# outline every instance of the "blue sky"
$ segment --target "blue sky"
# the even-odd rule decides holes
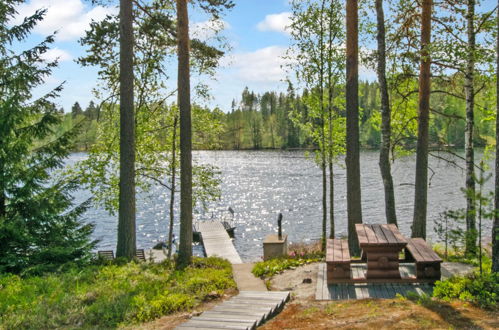
[[[229,110],[232,99],[239,96],[246,85],[257,92],[269,90],[285,90],[286,84],[282,81],[287,76],[280,66],[285,62],[281,58],[289,44],[289,37],[285,30],[289,8],[288,0],[238,0],[235,7],[223,17],[226,27],[224,34],[232,47],[231,52],[224,58],[222,67],[218,70],[213,80],[208,82],[214,98],[209,102],[209,106],[218,106],[225,111]],[[45,19],[33,31],[27,43],[34,43],[54,31],[58,31],[53,48],[47,55],[48,59],[59,58],[59,66],[48,80],[42,90],[47,90],[64,81],[66,82],[64,90],[57,103],[69,112],[71,107],[77,100],[84,108],[94,98],[91,91],[97,84],[97,69],[79,66],[74,60],[84,54],[84,49],[77,41],[84,33],[92,19],[97,20],[104,18],[106,14],[118,12],[116,7],[91,6],[90,1],[80,0],[29,0],[18,8],[19,18],[32,14],[37,9],[44,8],[48,9]],[[202,17],[195,12],[191,12],[191,24],[201,23]],[[172,71],[172,80],[176,74]],[[175,70],[174,64],[171,70]]]
[[[211,89],[212,99],[206,103],[212,107],[217,106],[226,111],[230,110],[232,98],[238,99],[245,86],[258,93],[270,90],[284,91],[288,85],[283,81],[286,77],[286,72],[280,67],[286,62],[282,58],[291,41],[285,27],[288,23],[289,5],[287,0],[235,0],[236,6],[222,19],[226,28],[224,33],[233,50],[222,60],[222,65],[215,75],[214,80],[206,81]],[[53,48],[47,55],[48,59],[59,58],[60,64],[41,90],[49,90],[65,80],[65,88],[58,102],[67,112],[77,100],[84,108],[94,98],[91,91],[97,84],[97,69],[80,66],[74,61],[86,51],[77,41],[88,27],[91,20],[100,20],[107,14],[117,13],[117,7],[92,6],[88,0],[29,0],[18,8],[20,18],[33,14],[36,9],[44,8],[48,9],[45,19],[35,29],[27,43],[34,43],[57,30],[58,32]],[[195,33],[195,25],[203,26],[204,17],[195,11],[191,11],[191,32]],[[375,78],[374,72],[361,68],[361,78],[371,80]],[[176,64],[172,62],[169,85],[174,87],[176,74]],[[497,4],[492,0],[484,0],[482,6],[489,11]],[[207,102],[195,99],[194,101],[200,103]]]

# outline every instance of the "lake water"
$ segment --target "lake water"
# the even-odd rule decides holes
[[[222,182],[222,196],[220,200],[207,206],[209,211],[203,212],[198,208],[194,217],[201,220],[228,215],[227,208],[231,206],[235,213],[236,228],[234,244],[244,261],[261,260],[263,238],[270,233],[277,233],[277,212],[283,212],[283,231],[289,235],[288,240],[294,242],[316,239],[321,236],[322,217],[321,204],[321,173],[319,167],[301,151],[197,151],[192,154],[196,162],[214,165],[220,169]],[[428,193],[428,237],[435,240],[432,221],[447,209],[457,209],[465,206],[465,200],[460,189],[464,184],[464,170],[430,156],[430,169],[431,182]],[[169,192],[158,187],[147,193],[139,193],[137,203],[137,247],[149,248],[159,241],[164,241],[167,234]],[[362,197],[363,217],[364,223],[384,223],[384,193],[378,163],[379,152],[363,151],[361,155]],[[413,209],[415,156],[409,156],[398,160],[392,166],[394,179],[398,221],[401,232],[409,236]],[[96,223],[94,237],[101,240],[98,249],[114,249],[116,244],[117,216],[111,216],[101,209],[93,208],[86,213],[85,220]],[[340,160],[334,167],[336,236],[347,236],[346,196],[346,177],[344,161]],[[89,197],[89,191],[79,191],[76,200],[82,200]],[[72,154],[69,163],[85,158],[85,154]],[[490,236],[491,223],[484,223],[484,235]],[[486,183],[486,189],[493,189],[493,178]],[[194,247],[195,253],[201,253],[201,247]],[[179,226],[177,222],[174,229],[178,236]],[[458,159],[452,159],[462,166],[463,162]],[[178,222],[178,204],[175,210]]]

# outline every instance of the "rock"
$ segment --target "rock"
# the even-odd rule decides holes
[[[166,242],[161,241],[159,242],[158,243],[154,245],[153,249],[158,250],[162,250],[162,249],[167,247],[167,246]]]
[[[220,297],[220,294],[218,292],[214,291],[210,292],[205,298],[205,300],[211,300],[216,299]]]
[[[304,283],[308,284],[312,283],[312,279],[310,278],[307,278],[303,279],[302,283]]]
[[[191,313],[188,315],[188,318],[196,317],[201,315],[203,313],[200,311],[195,311]]]

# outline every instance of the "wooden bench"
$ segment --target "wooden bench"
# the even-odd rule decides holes
[[[328,239],[327,242],[326,254],[327,274],[327,282],[332,283],[338,280],[351,280],[351,261],[349,249],[347,240],[335,239]]]
[[[420,238],[413,238],[409,240],[409,241],[405,249],[405,261],[414,261],[416,265],[416,275],[417,279],[421,279],[440,280],[441,276],[441,271],[440,267],[443,260],[438,256],[424,239]]]
[[[113,250],[106,250],[102,251],[98,251],[98,256],[103,259],[109,260],[113,260],[115,258]],[[136,252],[136,258],[142,261],[146,261],[145,253],[144,249],[137,249]]]
[[[137,249],[136,252],[136,258],[142,261],[146,261],[145,253],[144,249]]]
[[[112,250],[106,250],[102,251],[98,251],[98,257],[107,260],[113,260],[114,258],[114,251]]]

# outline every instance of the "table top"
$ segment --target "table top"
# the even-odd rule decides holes
[[[360,247],[381,246],[405,247],[408,242],[406,238],[400,233],[396,225],[392,224],[357,224],[355,225]]]

